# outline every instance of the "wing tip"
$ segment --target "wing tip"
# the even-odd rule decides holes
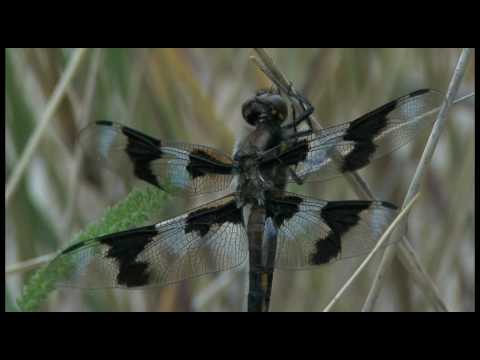
[[[106,120],[97,120],[99,121],[95,121],[96,126],[97,125],[106,126],[114,126],[114,123],[112,121]]]
[[[85,245],[85,241],[81,241],[72,245],[71,245],[65,249],[60,252],[60,255],[64,255],[72,252],[84,246]]]
[[[384,207],[394,210],[398,210],[398,208],[395,204],[385,201],[380,201],[379,204]]]
[[[419,89],[415,91],[410,93],[409,96],[409,97],[413,97],[425,94],[426,93],[431,92],[431,89],[425,88],[421,89]]]
[[[424,88],[414,91],[407,96],[410,97],[415,97],[420,96],[426,94],[438,95],[442,95],[442,92],[435,89],[427,88]]]

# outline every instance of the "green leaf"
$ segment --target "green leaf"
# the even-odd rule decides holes
[[[160,191],[152,186],[148,185],[147,187],[133,190],[126,198],[111,208],[108,208],[103,216],[98,222],[91,224],[83,231],[75,236],[74,240],[71,244],[95,238],[104,235],[129,229],[136,226],[140,226],[150,219],[153,213],[161,208],[168,196],[166,193]],[[56,288],[56,283],[60,280],[68,277],[73,267],[72,258],[67,256],[58,255],[43,268],[36,272],[29,280],[23,289],[22,296],[17,300],[17,304],[22,311],[36,311],[46,299],[49,294]]]

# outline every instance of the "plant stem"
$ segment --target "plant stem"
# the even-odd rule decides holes
[[[372,250],[351,276],[324,309],[323,311],[326,312],[330,311],[333,306],[340,298],[346,290],[349,287],[359,274],[365,267],[373,256],[383,244],[395,228],[406,215],[418,198],[419,194],[418,192],[403,209],[389,226],[381,237],[380,239]]]
[[[41,138],[52,118],[58,106],[66,93],[67,88],[80,67],[87,51],[87,48],[77,48],[70,59],[66,69],[59,81],[52,95],[49,100],[45,109],[41,117],[38,125],[33,134],[30,138],[28,143],[6,186],[5,197],[5,206],[7,206],[14,193],[21,178],[35,152],[36,149],[40,142]]]
[[[404,206],[417,193],[420,186],[420,182],[423,176],[427,166],[430,162],[447,118],[448,111],[454,100],[464,74],[470,53],[472,49],[463,49],[452,77],[449,85],[445,100],[438,115],[419,163],[404,200]],[[361,311],[371,311],[379,295],[380,289],[380,285],[387,269],[393,259],[395,249],[394,245],[385,251],[365,303]],[[404,236],[400,244],[402,256],[415,264],[419,265],[417,256]],[[428,276],[423,278],[434,293],[438,293],[435,287],[432,288],[433,282]],[[435,303],[437,310],[446,310],[446,306],[441,302]],[[437,298],[434,294],[433,298]]]

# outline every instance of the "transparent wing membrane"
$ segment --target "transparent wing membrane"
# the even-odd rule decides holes
[[[232,180],[232,161],[230,157],[215,149],[205,146],[162,141],[120,124],[106,121],[99,121],[87,127],[81,132],[80,141],[88,156],[95,161],[122,176],[132,176],[147,182],[169,192],[196,194],[216,192],[225,190],[229,188]]]
[[[391,152],[408,143],[421,133],[422,129],[431,125],[435,111],[440,105],[443,99],[441,94],[432,90],[420,90],[399,98],[351,122],[328,128],[303,138],[293,145],[285,149],[275,148],[264,154],[264,167],[276,161],[293,167],[298,178],[306,182],[330,179],[343,173],[354,171],[362,168],[374,160]],[[288,182],[298,182],[291,175]]]
[[[296,194],[287,193],[283,195],[274,197],[269,200],[267,216],[276,228],[277,238],[277,249],[275,267],[281,269],[304,269],[332,262],[343,259],[367,254],[373,248],[380,237],[392,220],[396,213],[395,207],[387,202],[375,201],[344,201],[330,202],[308,198]]]
[[[111,287],[130,288],[156,285],[160,286],[209,273],[226,270],[240,265],[246,260],[248,252],[246,235],[241,214],[241,209],[237,208],[233,195],[211,202],[180,216],[153,225],[111,234],[73,245],[62,252],[56,260],[64,262],[70,267],[69,274],[59,285],[87,288],[100,288]]]

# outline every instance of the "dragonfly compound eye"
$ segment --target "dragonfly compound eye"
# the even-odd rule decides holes
[[[287,118],[288,114],[288,107],[286,103],[282,97],[280,95],[276,94],[268,94],[270,95],[266,95],[264,101],[271,105],[269,110],[272,117],[272,118],[281,122],[282,122]]]
[[[242,115],[246,122],[255,127],[261,117],[264,117],[266,113],[266,109],[265,105],[257,101],[256,102],[256,97],[245,102],[242,106]]]
[[[286,103],[280,95],[267,93],[263,93],[245,102],[242,107],[242,114],[245,120],[251,125],[256,126],[258,121],[261,119],[267,119],[276,120],[282,122],[285,120],[288,114],[288,108]]]

